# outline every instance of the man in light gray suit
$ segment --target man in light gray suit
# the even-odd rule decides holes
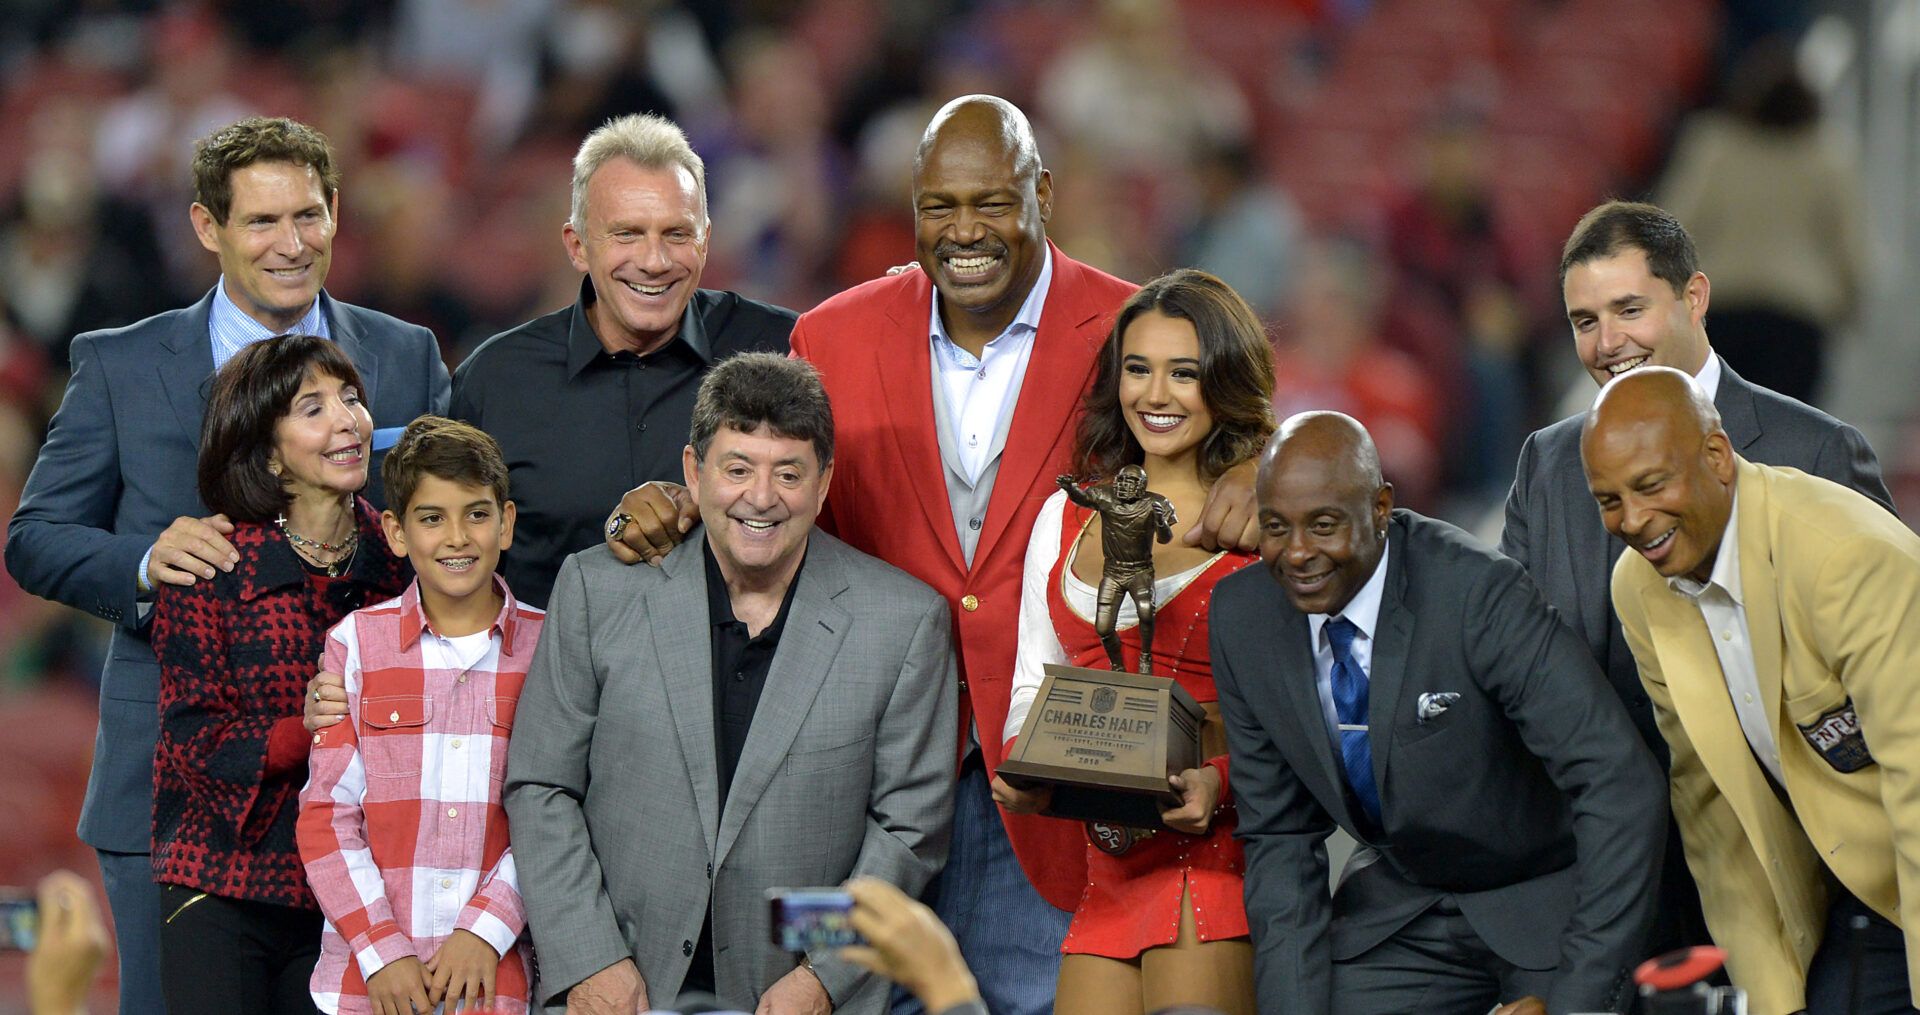
[[[604,546],[570,556],[558,575],[543,636],[518,707],[505,791],[520,881],[542,969],[536,997],[551,1012],[628,1014],[695,989],[771,1013],[882,1012],[889,985],[825,951],[797,958],[770,944],[766,889],[834,884],[864,874],[917,894],[946,860],[952,808],[957,695],[946,602],[921,582],[814,529],[833,471],[833,420],[828,400],[812,366],[772,354],[748,353],[715,366],[698,391],[683,467],[704,524],[655,568],[621,566]]]
[[[1593,209],[1579,221],[1564,247],[1559,270],[1567,314],[1580,360],[1598,383],[1646,364],[1669,366],[1687,373],[1715,404],[1734,451],[1749,461],[1796,468],[1847,486],[1894,510],[1874,451],[1857,429],[1815,408],[1745,381],[1712,351],[1705,328],[1711,287],[1687,232],[1672,215],[1652,205],[1612,200]],[[1544,596],[1581,637],[1622,700],[1639,733],[1665,767],[1669,755],[1610,599],[1612,568],[1625,546],[1605,531],[1582,467],[1579,444],[1583,412],[1531,434],[1521,448],[1499,548],[1526,568]],[[1669,829],[1670,850],[1650,947],[1661,951],[1709,941],[1696,892],[1680,853],[1676,830]]]

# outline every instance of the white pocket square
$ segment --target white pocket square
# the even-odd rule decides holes
[[[1424,723],[1441,715],[1455,702],[1461,697],[1460,692],[1429,692],[1420,694],[1417,703],[1416,719],[1418,723]]]

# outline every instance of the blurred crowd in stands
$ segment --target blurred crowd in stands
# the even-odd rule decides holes
[[[432,328],[451,365],[492,333],[573,300],[579,283],[560,246],[570,154],[585,132],[616,113],[655,110],[679,120],[707,161],[716,239],[703,283],[799,309],[913,258],[907,182],[918,131],[941,100],[970,91],[1006,95],[1033,113],[1061,201],[1049,234],[1076,257],[1136,281],[1185,264],[1222,274],[1269,320],[1279,352],[1279,409],[1343,408],[1371,426],[1402,503],[1471,524],[1506,492],[1520,439],[1547,418],[1576,369],[1553,275],[1560,242],[1579,213],[1603,196],[1652,193],[1683,116],[1721,93],[1724,74],[1767,33],[1798,27],[1794,5],[1683,0],[956,0],[292,0],[288,3],[14,0],[0,28],[0,358],[0,511],[10,510],[61,389],[71,336],[193,302],[211,286],[217,265],[199,249],[187,219],[191,141],[249,112],[294,116],[326,132],[345,171],[330,292]],[[1692,143],[1673,207],[1699,238],[1717,300],[1768,291],[1768,263],[1708,179],[1770,145],[1728,118]],[[96,644],[80,614],[24,595],[0,574],[0,684],[94,676]],[[1828,274],[1789,310],[1823,323],[1844,315],[1858,289],[1857,236],[1819,236],[1796,253]],[[1734,197],[1757,202],[1792,173],[1825,173],[1835,190],[1805,217],[1811,230],[1842,228],[1850,178],[1805,154]]]

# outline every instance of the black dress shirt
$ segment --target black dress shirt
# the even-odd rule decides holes
[[[711,642],[719,810],[723,811],[737,765],[743,748],[799,583],[800,569],[796,569],[774,620],[757,635],[750,637],[747,623],[736,619],[724,578],[710,545],[703,543]]]
[[[681,459],[697,388],[709,366],[745,350],[787,353],[795,312],[720,291],[696,290],[674,339],[648,355],[608,354],[594,333],[586,312],[595,298],[590,279],[583,279],[578,302],[488,339],[464,361],[454,375],[451,414],[488,432],[499,442],[510,470],[511,495],[518,512],[513,546],[503,555],[500,567],[519,600],[544,607],[565,556],[602,543],[604,521],[627,490],[652,480],[683,481]]]
[[[710,545],[703,543],[710,627],[719,813],[724,813],[726,798],[799,583],[800,569],[796,569],[775,619],[756,636],[749,636],[748,625],[735,617],[725,580]],[[682,990],[714,991],[715,987],[712,950],[711,912],[709,908]]]

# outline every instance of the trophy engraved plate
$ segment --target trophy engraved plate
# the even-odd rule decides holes
[[[1079,820],[1108,821],[1139,828],[1161,828],[1160,809],[1180,802],[1168,785],[1168,776],[1201,764],[1199,737],[1205,713],[1192,696],[1175,682],[1128,672],[1046,665],[1046,677],[1013,750],[997,773],[1018,788],[1046,784],[1054,789],[1048,815]]]

